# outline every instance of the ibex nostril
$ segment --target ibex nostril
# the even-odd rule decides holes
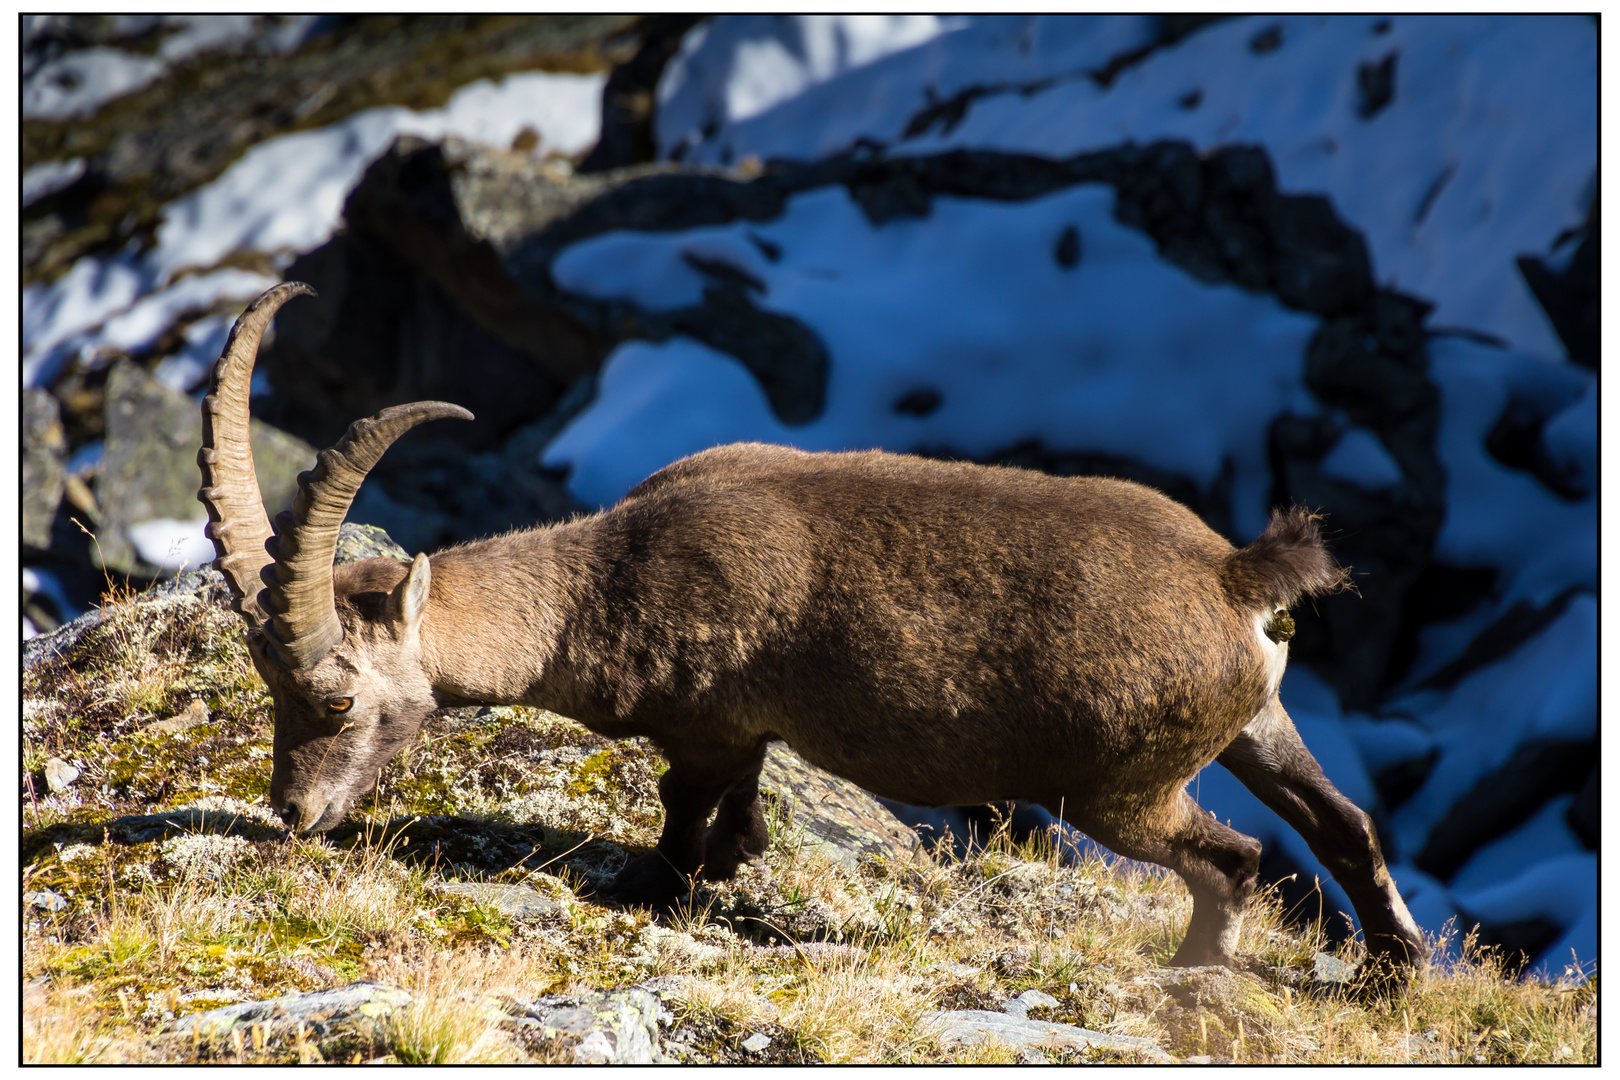
[[[280,817],[289,829],[296,829],[302,815],[302,808],[290,800],[283,804],[278,813]]]

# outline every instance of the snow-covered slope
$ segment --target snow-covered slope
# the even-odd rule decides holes
[[[750,16],[716,21],[691,33],[659,85],[658,141],[663,155],[701,164],[727,165],[749,156],[806,160],[844,151],[861,140],[889,145],[902,138],[915,115],[966,92],[1076,78],[1105,67],[1112,58],[1147,46],[1155,37],[1153,16],[986,16],[982,17]]]
[[[717,109],[693,126],[693,108],[663,115],[659,129],[665,151],[688,144],[687,159],[722,162],[746,157],[810,159],[871,139],[898,153],[925,154],[959,146],[1061,157],[1119,144],[1177,137],[1200,147],[1256,142],[1269,148],[1284,191],[1325,193],[1367,235],[1379,280],[1436,302],[1435,323],[1486,331],[1543,356],[1560,349],[1539,307],[1511,266],[1515,255],[1546,251],[1563,230],[1580,222],[1595,191],[1597,95],[1596,31],[1589,18],[1259,16],[1217,24],[1126,69],[1106,88],[1085,75],[1151,40],[1147,18],[1008,16],[953,24],[927,42],[810,86],[807,92],[741,118]],[[771,48],[793,51],[792,24],[748,25],[752,39],[702,40],[665,75],[679,104],[684,88],[701,81],[711,99],[727,101],[725,89],[755,77],[749,60]],[[930,102],[947,100],[970,88],[985,90],[953,125],[946,117],[909,139],[906,125]],[[1387,100],[1375,89],[1384,63],[1390,63]]]

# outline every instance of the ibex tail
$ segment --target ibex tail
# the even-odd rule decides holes
[[[1348,572],[1338,565],[1326,549],[1318,523],[1321,517],[1298,506],[1285,510],[1275,510],[1265,531],[1251,544],[1230,554],[1221,573],[1228,592],[1240,606],[1264,609],[1289,606],[1300,597],[1352,588]]]

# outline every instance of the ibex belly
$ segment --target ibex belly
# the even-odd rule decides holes
[[[1170,789],[1185,784],[1239,733],[1268,698],[1269,672],[1251,663],[1237,681],[1247,685],[1237,690],[1226,678],[1202,687],[1166,684],[1160,695],[1100,702],[1068,685],[1010,684],[988,705],[930,711],[884,693],[881,685],[844,684],[843,707],[791,709],[785,700],[773,729],[807,760],[884,797],[917,805],[966,804],[1061,794],[1070,799],[1109,799],[1121,792]]]

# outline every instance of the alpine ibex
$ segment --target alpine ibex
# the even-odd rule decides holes
[[[381,558],[333,568],[338,529],[362,481],[392,440],[423,420],[471,415],[453,404],[416,402],[358,422],[300,478],[295,505],[270,527],[261,503],[248,441],[250,378],[259,340],[276,309],[309,286],[284,282],[251,305],[234,327],[203,406],[202,492],[218,557],[275,706],[271,805],[299,833],[333,827],[440,704],[479,703],[545,706],[609,737],[647,736],[669,759],[658,788],[667,816],[658,846],[620,871],[611,892],[625,902],[667,902],[695,874],[721,881],[766,849],[757,782],[769,740],[783,739],[807,760],[891,799],[924,806],[1034,799],[1117,853],[1173,868],[1192,890],[1195,910],[1174,964],[1231,964],[1243,903],[1255,887],[1261,844],[1205,814],[1184,789],[1200,769],[1217,759],[1298,830],[1352,898],[1372,954],[1407,970],[1425,957],[1423,938],[1389,878],[1370,819],[1326,780],[1277,698],[1287,654],[1288,604],[1346,583],[1307,512],[1276,513],[1261,538],[1238,550],[1170,498],[1128,481],[1043,474],[874,452],[810,453],[756,443],[718,447],[663,468],[611,509],[570,522],[464,544],[406,564]]]

